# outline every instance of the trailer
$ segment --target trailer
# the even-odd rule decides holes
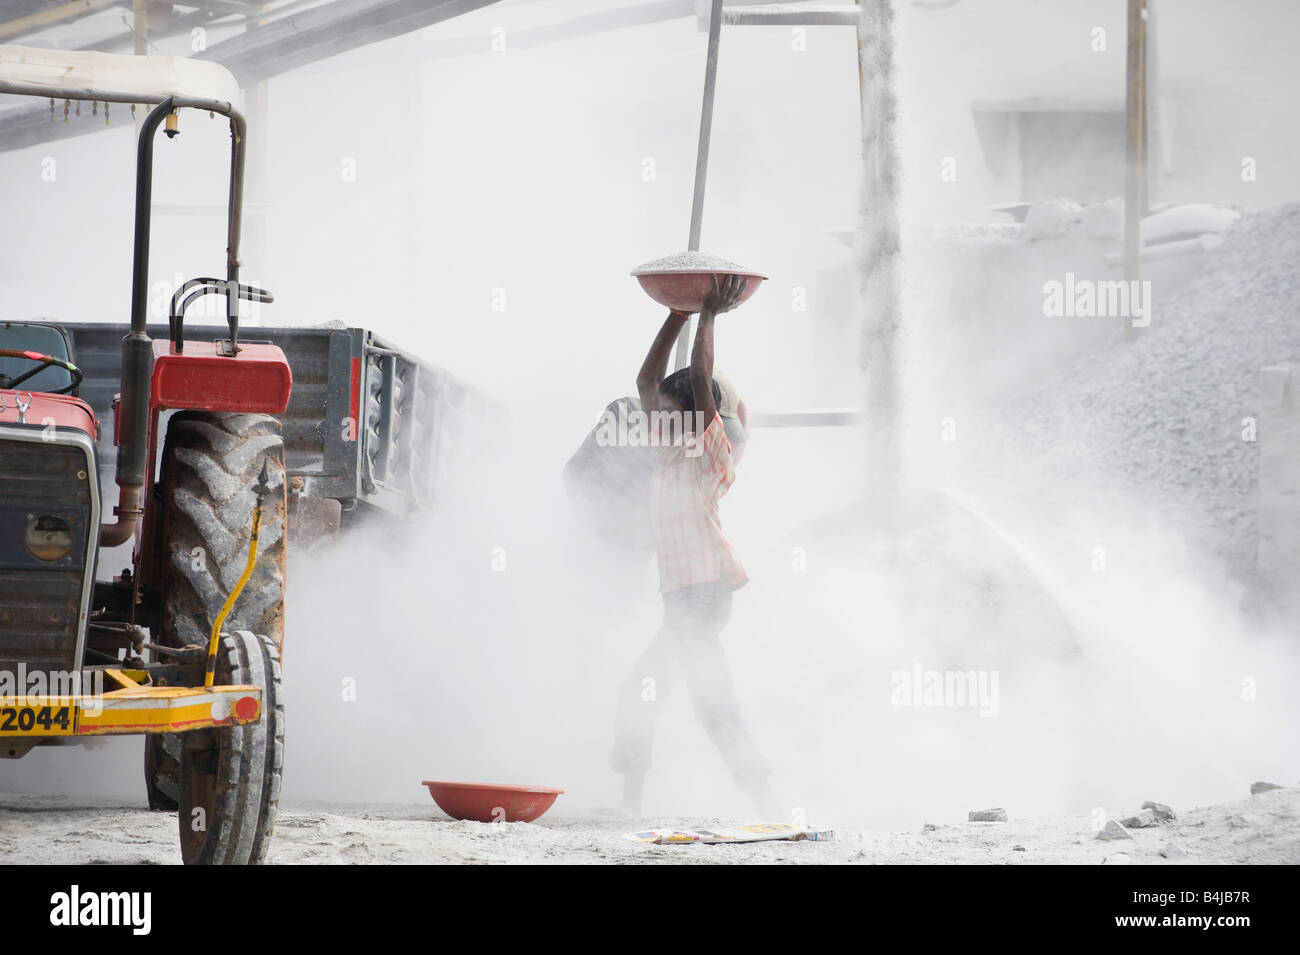
[[[459,439],[459,422],[467,414],[491,414],[491,403],[478,391],[440,367],[427,363],[372,331],[337,323],[310,327],[256,327],[256,340],[278,346],[289,363],[294,383],[287,408],[277,417],[281,423],[289,489],[289,534],[296,545],[312,548],[335,538],[340,531],[373,516],[405,517],[430,507]],[[120,326],[109,323],[68,323],[60,328],[85,377],[79,393],[101,420],[111,420],[114,398],[120,393]],[[220,337],[220,329],[202,326],[185,333],[187,340],[210,342]],[[115,452],[111,433],[96,442],[101,456],[110,462]],[[152,338],[167,338],[169,326],[149,325],[148,332]]]

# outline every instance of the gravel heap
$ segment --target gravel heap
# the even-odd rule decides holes
[[[1106,350],[1083,357],[1051,386],[1019,398],[1003,417],[1020,452],[1042,453],[1044,463],[1065,473],[1096,465],[1109,475],[1121,475],[1139,492],[1177,509],[1184,530],[1195,542],[1248,573],[1257,547],[1258,443],[1242,440],[1243,417],[1259,417],[1261,368],[1300,359],[1300,202],[1245,216],[1225,233],[1223,244],[1208,254],[1201,274],[1158,305],[1150,326],[1139,330],[1132,341],[1116,340]]]

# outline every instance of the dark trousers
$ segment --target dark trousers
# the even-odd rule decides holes
[[[650,768],[655,719],[677,683],[685,682],[696,717],[711,737],[739,784],[747,789],[764,781],[772,769],[758,750],[743,719],[720,640],[720,633],[730,617],[733,593],[726,582],[693,585],[663,594],[664,618],[661,629],[635,665],[621,688],[617,712],[616,741],[610,765],[621,773],[644,773]]]

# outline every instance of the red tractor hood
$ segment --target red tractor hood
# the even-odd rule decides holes
[[[90,405],[78,398],[69,395],[51,394],[18,390],[0,389],[0,424],[19,423],[19,405],[27,406],[22,417],[25,424],[36,427],[72,428],[84,432],[94,441],[99,436],[99,423]]]

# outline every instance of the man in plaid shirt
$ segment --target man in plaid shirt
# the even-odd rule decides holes
[[[651,418],[651,436],[658,455],[650,486],[651,516],[664,609],[663,627],[634,667],[621,691],[612,766],[624,775],[624,809],[639,814],[645,776],[650,767],[654,722],[660,703],[679,679],[686,682],[694,711],[743,789],[753,796],[764,813],[772,810],[766,781],[771,769],[759,752],[742,718],[719,636],[730,615],[733,592],[749,580],[720,525],[718,503],[736,478],[732,450],[718,412],[720,392],[713,379],[715,315],[733,309],[745,287],[745,278],[731,275],[718,284],[702,306],[690,367],[665,377],[670,351],[689,315],[671,312],[652,345],[637,379],[642,408]]]

